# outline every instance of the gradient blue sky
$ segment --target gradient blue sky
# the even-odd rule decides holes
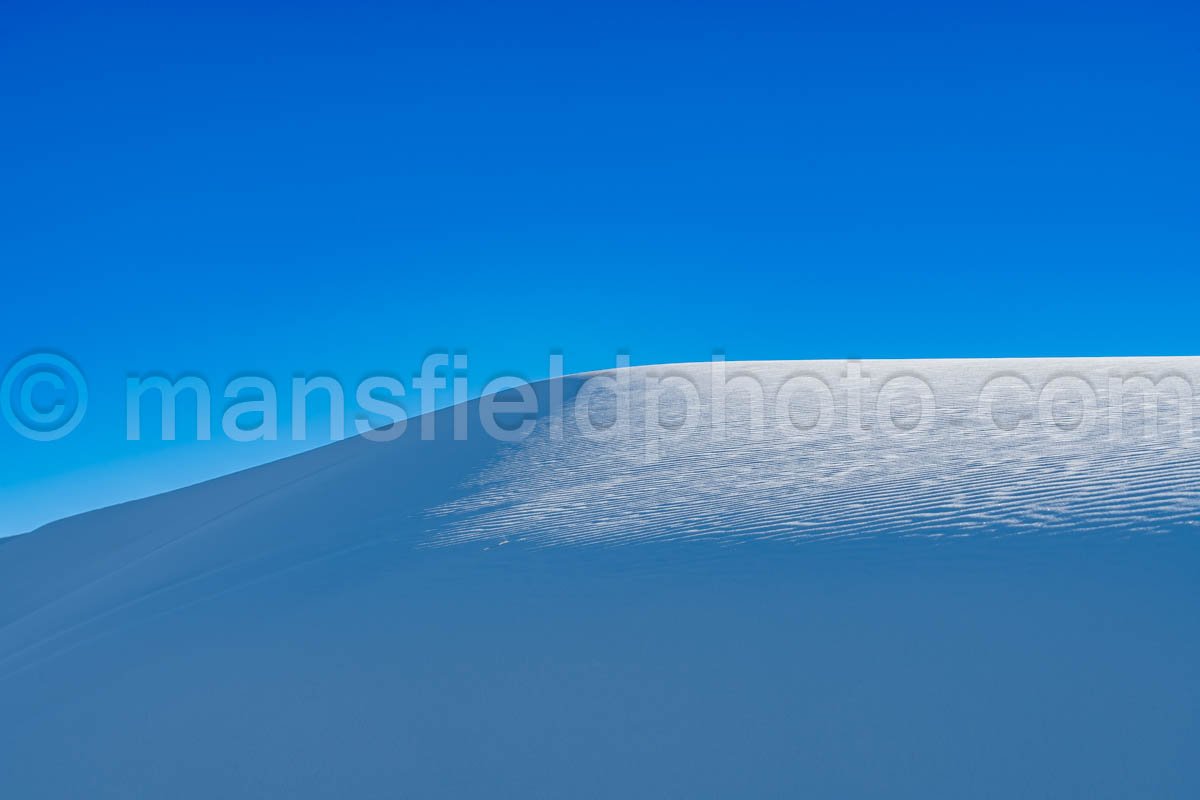
[[[1200,352],[1195,313],[1200,267],[1200,10],[1185,4],[1027,3],[989,10],[970,4],[629,3],[436,3],[390,4],[228,3],[196,8],[99,4],[6,4],[0,29],[5,121],[0,131],[0,261],[3,265],[0,368],[35,350],[67,353],[88,376],[92,404],[80,429],[57,443],[28,442],[0,425],[0,534],[18,532],[66,514],[179,485],[290,452],[294,443],[124,442],[125,375],[199,373],[221,383],[236,374],[412,374],[427,351],[453,348],[470,353],[473,388],[497,372],[543,377],[550,349],[563,351],[569,372],[606,366],[623,350],[637,363],[702,360],[718,349],[732,359],[883,357],[1188,354]]]

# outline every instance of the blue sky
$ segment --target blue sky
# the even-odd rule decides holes
[[[542,377],[550,350],[564,352],[568,371],[607,367],[622,350],[636,363],[700,360],[719,350],[732,359],[886,357],[1197,354],[1200,102],[1199,12],[1183,4],[1027,3],[989,10],[966,4],[514,4],[441,2],[413,4],[217,4],[203,8],[51,4],[8,6],[0,34],[6,124],[0,128],[1,367],[33,351],[67,354],[87,376],[91,400],[84,424],[60,442],[29,442],[0,425],[0,535],[81,510],[164,489],[279,456],[295,445],[124,441],[125,375],[196,373],[222,382],[237,374],[413,374],[428,351],[451,348],[470,354],[473,389],[498,372]]]

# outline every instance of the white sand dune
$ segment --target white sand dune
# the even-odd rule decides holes
[[[519,441],[500,441],[484,432],[473,402],[465,439],[450,436],[455,409],[437,412],[434,439],[422,440],[418,421],[388,444],[356,439],[164,495],[76,516],[0,545],[0,797],[793,796],[1195,796],[1200,697],[1195,530],[1200,518],[1200,456],[1190,387],[1200,380],[1200,358],[867,362],[852,366],[871,380],[860,416],[840,362],[729,363],[715,392],[710,364],[643,368],[537,386],[536,426]],[[934,405],[921,410],[915,377],[929,387]],[[885,383],[894,391],[882,407],[874,396]]]

